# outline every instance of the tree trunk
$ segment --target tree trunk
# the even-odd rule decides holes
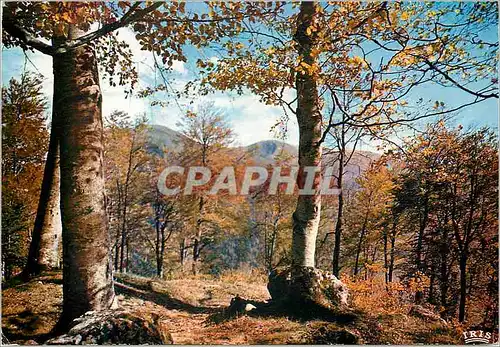
[[[435,276],[435,265],[433,264],[432,263],[431,268],[430,281],[428,298],[427,301],[432,304],[435,304]]]
[[[193,245],[193,256],[192,271],[193,275],[197,275],[198,271],[199,271],[198,267],[198,263],[200,258],[201,249],[202,225],[203,211],[205,202],[203,196],[201,196],[199,202],[199,215],[196,226],[196,233]],[[203,158],[206,156],[204,154]]]
[[[339,266],[340,250],[341,236],[342,232],[343,204],[342,183],[343,179],[344,163],[344,148],[342,148],[340,156],[338,176],[337,185],[338,190],[339,188],[338,203],[338,209],[336,225],[335,230],[335,239],[333,255],[332,268],[333,274],[338,278],[340,269]]]
[[[59,162],[59,144],[56,115],[54,111],[52,118],[52,126],[48,151],[42,183],[41,190],[29,252],[27,263],[24,273],[28,276],[37,275],[42,271],[48,269],[59,267],[59,244],[62,233],[62,228],[60,210],[60,185]]]
[[[128,273],[130,268],[130,266],[129,268],[130,262],[130,237],[127,237],[126,244],[126,255],[125,272]]]
[[[296,115],[299,127],[299,174],[297,180],[298,188],[303,189],[305,182],[304,167],[321,167],[321,151],[322,118],[318,104],[319,100],[315,76],[307,73],[296,73],[297,105]],[[319,225],[321,202],[319,187],[322,175],[318,172],[311,187],[316,191],[308,196],[303,194],[298,196],[296,208],[293,214],[292,261],[292,267],[297,268],[306,267],[314,267],[316,239]],[[314,2],[302,2],[297,20],[297,28],[294,38],[297,44],[299,59],[312,67],[316,63],[311,51],[316,41],[314,33],[307,35],[307,29],[313,24],[316,7]]]
[[[391,241],[390,258],[389,265],[388,280],[389,282],[393,282],[394,263],[395,261],[395,243],[396,237],[394,233],[392,236],[391,234]]]
[[[448,254],[449,248],[448,241],[449,243],[448,236],[448,231],[445,223],[443,228],[442,235],[440,251],[440,256],[441,260],[440,265],[440,305],[446,309],[448,305],[447,298],[449,285],[448,284],[449,271],[448,270]]]
[[[120,250],[121,238],[120,240],[121,234],[121,229],[120,227],[116,227],[115,241],[114,256],[114,269],[115,271],[119,271]],[[122,200],[121,187],[119,182],[117,178],[116,183],[116,187],[118,196],[117,203],[117,216],[116,218],[119,222],[122,209]]]
[[[112,272],[112,261],[110,249],[110,239],[107,223],[105,200],[105,190],[103,170],[103,142],[102,101],[95,50],[89,45],[85,45],[65,53],[53,57],[54,85],[54,109],[60,122],[61,207],[63,234],[63,310],[59,323],[59,328],[67,327],[73,319],[90,310],[98,311],[112,307],[116,301],[114,292]],[[72,26],[68,39],[72,39],[84,34]]]
[[[117,271],[119,270],[119,264],[120,246],[120,230],[121,229],[117,228],[115,238],[116,236],[115,242],[115,246],[114,265],[114,270]]]
[[[159,218],[157,215],[157,219],[155,224],[156,234],[156,259],[157,271],[157,275],[159,278],[163,278],[163,263],[164,241],[164,237],[162,229],[161,231],[160,223],[158,219]]]
[[[180,245],[179,252],[180,250],[180,263],[182,267],[184,264],[186,252],[186,239],[184,238],[182,238]]]
[[[388,226],[386,225],[384,226],[383,239],[383,256],[384,260],[385,280],[386,285],[389,281],[389,271],[388,252]]]
[[[395,258],[395,244],[397,231],[398,217],[394,215],[392,230],[390,237],[390,246],[391,244],[390,253],[389,263],[388,278],[388,282],[393,282],[393,277]]]
[[[273,229],[271,237],[271,239],[269,247],[268,265],[268,269],[270,272],[273,268],[273,262],[276,245],[277,236],[278,232],[278,228],[279,216],[277,216],[273,224]]]
[[[467,266],[467,257],[464,253],[460,257],[460,262],[459,266],[460,270],[460,290],[459,313],[459,322],[463,322],[465,319],[466,300],[467,292],[467,272],[466,274]]]
[[[362,249],[362,244],[366,231],[367,224],[368,218],[368,212],[367,212],[361,229],[357,247],[356,252],[355,264],[354,269],[354,276],[357,276],[358,272],[360,254]]]
[[[121,237],[120,255],[119,268],[120,272],[124,273],[124,267],[125,261],[124,257],[125,257],[126,235],[125,226],[122,226]]]
[[[416,264],[417,270],[423,274],[425,269],[424,269],[422,256],[423,250],[423,243],[424,235],[427,224],[429,213],[429,201],[428,192],[426,192],[424,198],[424,203],[423,207],[422,218],[420,219],[418,235],[417,239],[416,252]],[[415,302],[420,303],[423,298],[423,292],[418,290],[415,294]]]

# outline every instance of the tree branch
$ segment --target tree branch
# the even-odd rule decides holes
[[[18,39],[25,45],[32,48],[37,50],[44,54],[49,55],[53,55],[53,51],[54,51],[52,46],[38,39],[34,36],[27,30],[21,26],[12,18],[11,14],[4,10],[3,28],[7,33],[13,37]]]
[[[480,98],[499,98],[498,94],[493,93],[491,94],[483,94],[475,92],[465,87],[453,79],[451,76],[440,69],[433,63],[431,62],[427,59],[423,60],[431,69],[435,71],[441,75],[447,80],[460,89],[468,93]]]
[[[64,53],[75,48],[89,43],[114,31],[118,29],[126,26],[142,18],[151,12],[163,5],[163,2],[155,2],[154,4],[141,10],[137,10],[139,3],[134,4],[128,12],[124,14],[120,20],[105,25],[99,29],[74,40],[64,43],[59,46],[54,48],[54,54],[59,54]]]

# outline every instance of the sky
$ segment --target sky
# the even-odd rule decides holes
[[[150,100],[135,96],[125,99],[124,87],[112,87],[105,81],[101,81],[103,97],[103,113],[104,117],[116,110],[124,111],[133,116],[146,113],[152,124],[164,125],[176,130],[178,122],[188,107],[196,107],[198,103],[211,102],[224,111],[236,135],[235,145],[245,146],[259,141],[277,138],[277,134],[270,129],[284,115],[281,107],[268,106],[260,102],[258,97],[252,94],[236,95],[221,93],[195,97],[192,106],[184,100],[169,99],[169,103],[166,107],[150,106]],[[19,78],[24,69],[42,74],[44,91],[49,101],[48,113],[50,111],[50,101],[52,97],[53,84],[52,61],[50,57],[37,52],[25,54],[20,48],[2,50],[2,83],[5,87],[11,77]],[[452,122],[452,125],[462,124],[465,128],[487,126],[497,129],[498,125],[498,100],[488,100],[458,112]],[[139,90],[160,78],[153,68],[154,64],[151,53],[141,50],[133,32],[127,28],[121,28],[118,36],[128,42],[134,55],[134,61],[139,74]],[[202,52],[188,49],[186,55],[188,59],[187,63],[176,61],[167,76],[172,87],[182,89],[186,83],[197,77],[196,59],[200,57],[207,60],[217,59],[208,52]],[[431,84],[427,84],[413,91],[410,97],[414,99],[422,98],[443,101],[449,107],[458,106],[472,99],[471,96],[454,88],[446,88]],[[290,119],[287,126],[286,142],[294,145],[298,145],[298,127],[295,119]],[[359,149],[376,151],[376,143],[363,143]]]
[[[103,116],[105,117],[115,110],[124,111],[133,116],[146,113],[152,124],[158,124],[170,127],[174,130],[178,129],[177,124],[185,110],[189,107],[196,107],[196,103],[211,102],[224,111],[235,133],[236,140],[234,144],[244,146],[263,140],[276,139],[276,133],[270,130],[283,114],[281,107],[268,106],[260,102],[258,97],[250,94],[241,96],[219,93],[203,97],[196,97],[193,106],[180,100],[181,106],[172,99],[166,107],[150,106],[150,101],[136,96],[126,99],[124,87],[110,87],[107,81],[101,79],[101,85],[103,96]],[[43,74],[43,88],[49,102],[52,98],[53,88],[52,58],[38,52],[27,52],[26,57],[22,50],[18,48],[2,50],[2,83],[5,87],[12,76],[18,78],[22,73],[24,69]],[[128,42],[134,55],[134,59],[139,75],[139,89],[155,79],[154,65],[154,61],[150,52],[142,51],[132,31],[127,28],[121,28],[118,35]],[[195,64],[196,59],[189,59],[189,53],[187,63],[175,61],[168,76],[173,87],[183,88],[184,84],[196,77],[197,71]],[[295,120],[290,120],[286,141],[292,144],[298,144],[298,128]],[[206,57],[206,59],[215,59],[215,57]],[[156,78],[160,78],[158,72]],[[191,52],[192,58],[195,53]],[[48,109],[50,112],[50,103]]]

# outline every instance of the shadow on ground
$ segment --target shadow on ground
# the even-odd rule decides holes
[[[262,302],[263,301],[247,300],[236,297],[230,306],[209,316],[208,320],[217,323],[233,319],[245,314],[252,317],[260,317],[264,318],[273,317],[284,317],[301,322],[305,322],[313,320],[319,320],[340,325],[347,325],[356,323],[362,314],[361,312],[351,310],[337,311],[313,305],[306,304],[295,307],[286,303],[271,301],[273,300]],[[247,304],[251,305],[255,308],[245,312],[245,307]]]
[[[161,293],[154,291],[154,288],[149,284],[139,284],[132,281],[129,281],[125,278],[121,278],[114,281],[116,291],[120,294],[136,297],[145,300],[150,301],[156,304],[163,306],[168,309],[184,311],[188,313],[197,314],[203,313],[208,314],[216,314],[222,310],[219,308],[196,306],[174,298],[167,293]]]

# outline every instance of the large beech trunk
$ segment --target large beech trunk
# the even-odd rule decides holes
[[[57,125],[53,115],[51,133],[48,152],[45,166],[40,195],[29,252],[27,263],[24,273],[28,276],[36,275],[45,270],[59,267],[59,245],[61,238],[62,230],[60,208],[59,143]]]
[[[96,311],[111,308],[115,302],[110,251],[110,238],[108,233],[105,203],[105,191],[103,169],[103,145],[102,100],[95,52],[91,46],[85,45],[68,52],[54,56],[54,111],[60,124],[60,155],[61,177],[61,209],[63,232],[63,310],[59,327],[64,327],[77,317],[90,310]],[[73,28],[70,31],[70,40],[83,33]]]
[[[297,181],[299,188],[303,188],[305,182],[304,167],[321,167],[321,150],[322,118],[318,104],[318,92],[315,77],[308,73],[297,73],[296,81],[297,97],[297,109],[296,114],[299,127],[299,165],[300,169]],[[293,215],[292,262],[292,277],[297,273],[299,277],[303,267],[314,267],[316,239],[318,230],[321,204],[321,198],[319,190],[321,176],[319,172],[314,179],[313,188],[316,193],[309,195],[299,195],[295,211]],[[302,2],[297,20],[297,29],[294,38],[297,43],[299,55],[302,61],[312,66],[315,62],[311,53],[314,43],[314,34],[307,36],[306,29],[311,26],[315,12],[315,3],[309,2]]]

